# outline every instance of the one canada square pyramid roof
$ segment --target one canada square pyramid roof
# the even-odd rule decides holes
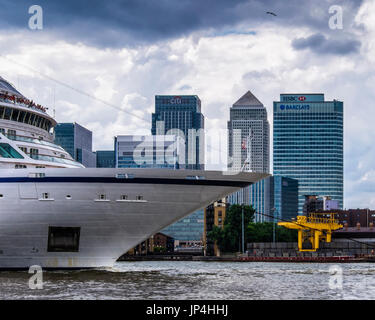
[[[233,107],[240,106],[263,106],[263,104],[249,91],[247,91],[240,99],[233,104]]]

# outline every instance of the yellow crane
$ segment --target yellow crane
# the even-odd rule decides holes
[[[307,216],[297,216],[297,221],[285,222],[279,222],[278,225],[283,226],[289,229],[298,229],[298,251],[316,251],[319,247],[319,243],[321,240],[327,242],[331,242],[332,231],[338,230],[344,226],[339,224],[337,219],[335,219],[335,213],[311,213]],[[305,249],[303,248],[303,244],[308,240],[311,244],[311,248]]]

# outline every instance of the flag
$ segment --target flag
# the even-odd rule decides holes
[[[242,149],[246,149],[247,148],[246,145],[246,140],[243,140],[242,145],[241,144]]]

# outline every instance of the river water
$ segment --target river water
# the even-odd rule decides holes
[[[148,261],[140,262],[117,262],[113,269],[99,270],[61,271],[47,271],[43,273],[43,289],[29,289],[29,279],[32,275],[21,271],[16,272],[0,271],[0,299],[161,299],[165,300],[186,299],[249,299],[375,299],[375,264],[368,263],[348,264],[294,263],[223,262]]]

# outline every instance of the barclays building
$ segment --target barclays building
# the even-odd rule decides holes
[[[298,180],[299,189],[298,194],[298,211],[301,215],[306,195],[331,196],[333,200],[338,200],[341,208],[343,207],[343,102],[335,100],[329,101],[324,101],[324,94],[280,94],[280,101],[274,102],[273,123],[273,176],[282,176]]]

